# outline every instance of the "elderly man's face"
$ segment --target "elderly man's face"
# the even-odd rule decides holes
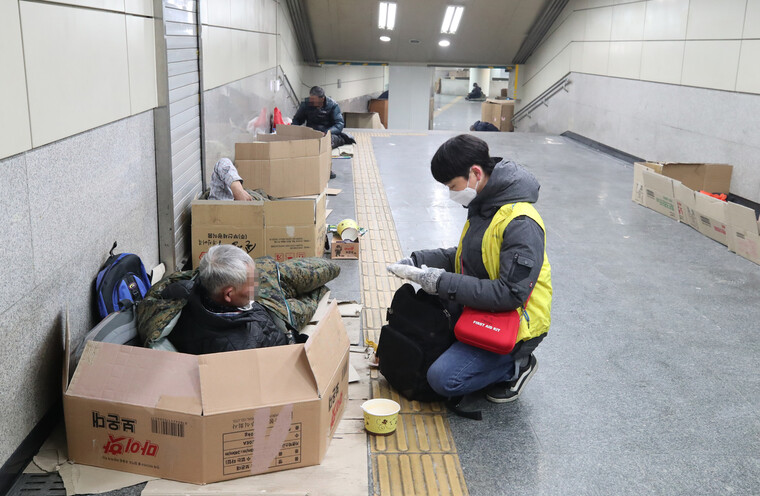
[[[319,107],[323,106],[324,102],[324,97],[320,97],[315,95],[309,95],[309,104],[310,106]]]
[[[254,301],[256,289],[258,285],[258,280],[255,273],[255,268],[251,266],[248,266],[248,277],[246,283],[238,287],[230,287],[225,293],[225,300],[228,305],[241,308],[248,306],[251,301]]]

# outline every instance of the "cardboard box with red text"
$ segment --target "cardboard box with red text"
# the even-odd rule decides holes
[[[356,241],[343,241],[340,236],[334,233],[330,245],[331,259],[351,259],[358,260],[360,255],[360,243],[359,239]]]
[[[196,356],[99,342],[89,342],[69,383],[64,378],[64,409],[69,458],[77,463],[200,484],[313,465],[321,463],[348,401],[348,365],[349,341],[336,304],[332,303],[309,340],[301,344]]]
[[[323,255],[326,224],[326,193],[317,196],[290,198],[264,202],[256,201],[251,202],[216,200],[196,200],[192,201],[191,235],[193,267],[197,267],[200,260],[211,246],[219,244],[234,244],[242,248],[254,258],[269,255],[280,261],[295,258],[319,256]]]
[[[320,194],[326,187],[329,180],[331,164],[331,137],[329,132],[325,135],[318,131],[302,126],[279,126],[276,134],[258,135],[254,143],[236,143],[235,148],[235,164],[246,188],[263,190],[268,194],[278,198]]]

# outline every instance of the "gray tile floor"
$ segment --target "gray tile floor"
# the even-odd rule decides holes
[[[481,115],[481,106],[482,102],[469,101],[450,95],[446,95],[436,94],[434,98],[435,111],[434,124],[433,129],[438,130],[456,130],[464,132],[468,131],[470,126],[480,119]]]
[[[516,133],[477,133],[490,144],[492,155],[510,157],[530,169],[543,185],[537,207],[547,225],[547,253],[552,265],[554,294],[551,331],[537,351],[540,369],[516,404],[496,405],[480,401],[485,420],[479,422],[451,416],[451,426],[471,495],[540,494],[760,494],[760,345],[756,298],[760,287],[760,268],[690,228],[631,202],[632,167],[563,137]],[[404,254],[420,248],[456,245],[466,212],[448,199],[447,191],[430,176],[429,160],[441,142],[457,132],[433,132],[426,137],[401,135],[373,138],[374,149]]]

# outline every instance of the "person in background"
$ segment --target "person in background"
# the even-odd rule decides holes
[[[466,99],[470,100],[475,99],[480,99],[484,97],[481,87],[477,83],[473,83],[473,88],[471,92],[467,95]]]
[[[293,118],[293,125],[305,125],[326,134],[327,130],[331,132],[332,148],[336,148],[344,144],[340,137],[345,125],[344,119],[339,106],[333,99],[326,97],[323,89],[319,86],[315,86],[310,89],[309,97],[302,102]]]
[[[254,260],[242,249],[236,246],[223,244],[212,246],[200,261],[197,280],[185,280],[173,283],[164,290],[163,296],[170,299],[183,298],[187,301],[171,334],[171,341],[180,353],[203,354],[284,345],[288,343],[286,335],[281,332],[265,308],[254,300],[257,283]]]
[[[488,145],[482,140],[471,135],[461,135],[444,142],[431,160],[431,170],[435,179],[448,188],[450,199],[468,209],[468,220],[464,227],[458,247],[414,251],[411,256],[389,266],[388,270],[398,276],[419,284],[427,293],[440,295],[455,319],[459,317],[463,306],[485,311],[504,312],[522,308],[530,316],[521,318],[515,346],[511,353],[503,355],[456,341],[429,368],[427,378],[431,387],[442,396],[455,399],[484,389],[489,402],[504,403],[516,400],[537,369],[538,364],[533,352],[549,330],[552,293],[550,267],[545,251],[545,231],[543,221],[532,205],[537,201],[540,185],[530,172],[513,162],[490,156]]]
[[[209,199],[214,200],[231,200],[252,201],[252,197],[243,187],[243,181],[232,161],[227,158],[222,158],[215,163],[211,179]]]

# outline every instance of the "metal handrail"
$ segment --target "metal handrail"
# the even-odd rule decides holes
[[[282,67],[283,66],[279,66],[281,80],[283,81],[283,85],[289,98],[293,101],[294,105],[298,106],[300,103],[299,99]]]
[[[572,84],[569,73],[562,78],[549,88],[546,90],[515,114],[512,120],[513,126],[517,124],[521,120],[526,117],[530,118],[530,113],[541,105],[547,106],[548,108],[547,100],[553,96],[561,90],[568,92],[567,86]]]

